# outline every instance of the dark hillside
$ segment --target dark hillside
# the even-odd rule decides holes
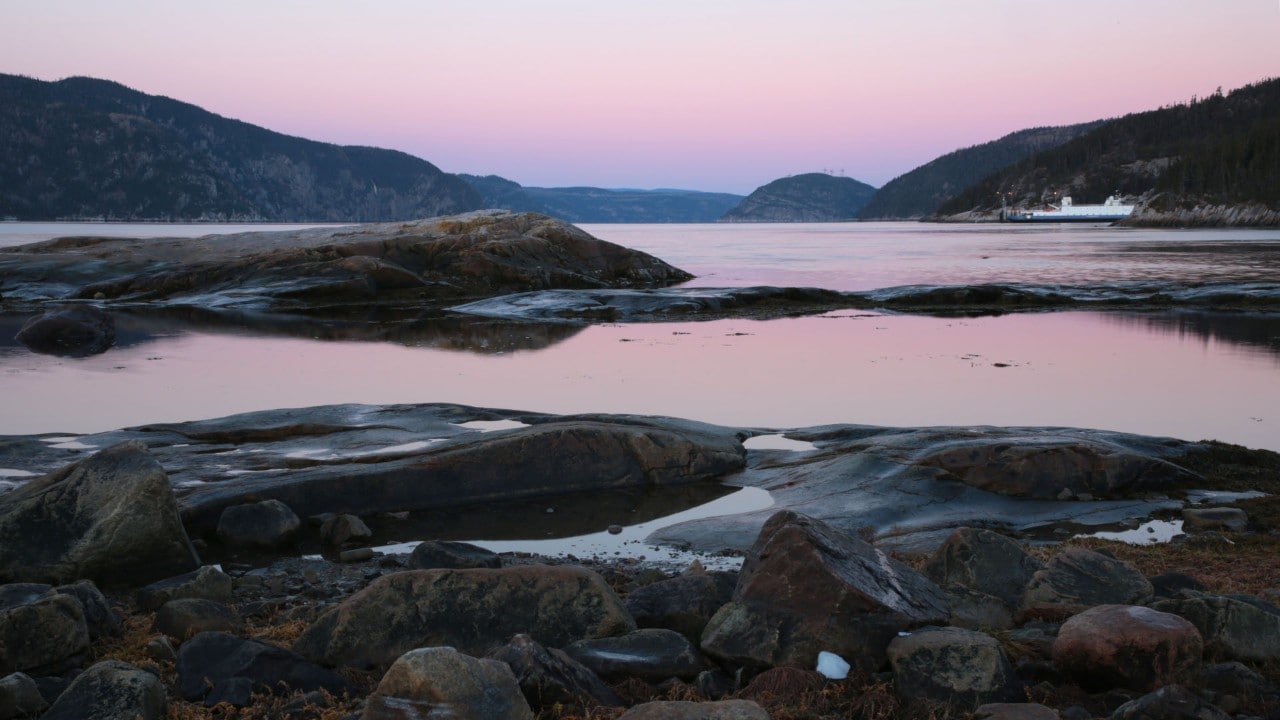
[[[720,218],[720,222],[829,222],[853,220],[876,191],[874,187],[848,177],[838,177],[822,173],[809,173],[778,179],[758,188],[739,204]]]
[[[858,215],[859,219],[917,219],[933,213],[942,204],[992,173],[1009,166],[1037,152],[1058,146],[1096,127],[1099,122],[1067,126],[1034,128],[1018,131],[996,140],[949,153],[894,179],[878,190]]]
[[[400,152],[367,147],[339,146],[288,136],[217,115],[190,104],[138,92],[113,82],[80,77],[51,82],[0,74],[0,213],[26,220],[95,217],[108,219],[306,221],[362,222],[435,216],[481,208],[480,198],[466,183],[425,161]]]
[[[1220,91],[1202,99],[1111,120],[1057,148],[1040,152],[982,180],[939,208],[939,215],[995,211],[999,206],[999,193],[1009,193],[1014,204],[1036,204],[1060,195],[1073,195],[1080,202],[1098,202],[1114,192],[1143,200],[1137,215],[1193,208],[1253,207],[1238,224],[1250,224],[1280,211],[1280,80],[1269,80],[1240,88],[1225,96]]]
[[[527,187],[498,176],[461,175],[482,197],[487,207],[545,214],[576,223],[695,223],[714,222],[743,199],[741,195],[683,190],[661,189],[652,190],[610,189],[591,187]]]

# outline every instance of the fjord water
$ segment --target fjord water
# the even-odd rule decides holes
[[[966,318],[841,311],[814,317],[700,322],[494,328],[492,321],[417,325],[373,340],[321,339],[327,333],[281,334],[234,324],[212,325],[119,314],[117,347],[96,357],[72,359],[33,355],[11,340],[23,318],[0,316],[0,434],[85,433],[138,424],[206,418],[250,410],[334,403],[446,402],[561,413],[588,412],[663,414],[730,425],[782,428],[834,423],[885,425],[1040,425],[1093,427],[1193,439],[1211,438],[1280,451],[1280,319],[1272,315],[1186,311],[1151,313],[1069,311]],[[1280,282],[1280,231],[1216,230],[1167,231],[1098,227],[1030,228],[1006,226],[870,223],[793,225],[584,225],[602,239],[647,251],[698,275],[693,286],[779,285],[861,290],[903,285],[1002,282],[1079,285],[1123,283],[1156,287],[1208,282]],[[88,230],[56,225],[36,233],[29,224],[0,224],[0,245],[70,234],[195,235],[234,230],[224,226],[92,225]]]

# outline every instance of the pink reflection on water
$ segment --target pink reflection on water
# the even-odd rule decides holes
[[[879,315],[849,311],[826,316],[778,320],[594,326],[544,350],[485,355],[381,344],[196,333],[182,334],[76,361],[11,351],[0,355],[0,433],[91,432],[138,424],[205,418],[252,410],[337,403],[448,402],[559,413],[592,412],[662,414],[738,426],[795,427],[841,422],[900,426],[968,424],[1084,426],[1195,439],[1211,438],[1279,450],[1280,362],[1272,352],[1194,334],[1155,331],[1102,314],[1078,312],[964,319]]]

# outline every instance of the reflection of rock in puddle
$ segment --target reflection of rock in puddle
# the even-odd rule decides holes
[[[675,567],[686,565],[696,559],[711,569],[737,568],[742,557],[705,555],[645,543],[645,538],[658,528],[678,522],[763,509],[773,502],[767,491],[759,488],[700,485],[597,493],[590,497],[561,496],[427,513],[413,513],[401,518],[382,516],[376,519],[376,541],[386,543],[376,549],[386,553],[408,553],[422,539],[466,540],[495,552],[524,552],[557,557],[644,557],[648,561]],[[623,527],[621,533],[609,533],[610,524]],[[397,537],[407,541],[395,543],[388,541]]]
[[[453,424],[458,427],[483,432],[488,432],[529,427],[528,424],[515,420],[506,419],[489,421],[479,420]]]
[[[816,446],[812,442],[790,439],[781,434],[771,434],[753,436],[742,443],[747,450],[781,450],[801,452],[816,450]]]
[[[97,450],[97,446],[87,444],[79,442],[80,438],[76,436],[68,436],[66,437],[57,437],[41,438],[42,442],[48,443],[52,448],[70,450]]]
[[[1115,531],[1107,530],[1081,534],[1075,537],[1097,538],[1117,541],[1134,545],[1141,545],[1170,542],[1174,537],[1183,534],[1183,520],[1150,520],[1141,524],[1135,528]]]

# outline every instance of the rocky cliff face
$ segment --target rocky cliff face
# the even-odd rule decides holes
[[[848,177],[837,177],[821,173],[809,173],[775,180],[757,189],[738,205],[720,218],[720,222],[829,222],[853,219],[875,193],[874,187]]]
[[[431,217],[479,209],[484,204],[467,183],[425,161],[400,152],[367,147],[338,146],[288,136],[214,114],[168,98],[143,94],[112,82],[80,77],[51,82],[0,74],[0,214],[30,220],[89,217],[115,219],[367,222]]]

